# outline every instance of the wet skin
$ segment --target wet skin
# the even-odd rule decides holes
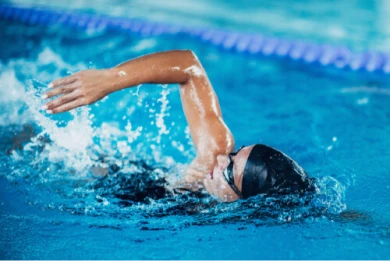
[[[175,186],[188,188],[196,190],[202,187],[212,194],[224,201],[234,201],[239,198],[226,181],[222,174],[223,170],[229,165],[228,154],[234,150],[235,145],[233,136],[223,119],[221,110],[217,96],[201,64],[194,53],[190,51],[175,50],[166,52],[155,53],[130,60],[115,67],[102,70],[84,70],[67,77],[55,80],[49,84],[50,89],[41,97],[45,99],[56,97],[55,99],[47,103],[42,107],[49,113],[59,113],[71,110],[81,106],[89,105],[103,98],[111,93],[125,88],[129,88],[148,83],[157,84],[180,84],[180,95],[184,112],[188,123],[192,139],[196,149],[196,157],[188,167],[182,181],[178,182]],[[243,148],[233,159],[234,163],[234,178],[236,187],[241,191],[243,171],[250,152],[253,146]]]

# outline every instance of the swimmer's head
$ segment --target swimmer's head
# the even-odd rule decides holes
[[[213,194],[225,201],[234,201],[241,198],[245,199],[260,194],[267,193],[273,191],[279,192],[288,191],[302,191],[311,185],[311,181],[301,167],[289,157],[276,149],[260,144],[243,147],[235,153],[231,153],[228,155],[217,155],[217,162],[212,174],[212,179],[209,178],[205,180],[205,186],[209,193]]]
[[[204,180],[204,184],[206,189],[209,193],[214,195],[220,198],[224,201],[231,202],[240,199],[241,196],[243,176],[244,171],[249,155],[252,150],[253,146],[242,147],[237,153],[232,153],[228,155],[217,155],[217,162],[210,177],[208,177]],[[228,182],[224,176],[224,173],[226,176],[228,170],[232,170],[234,181],[234,186]]]

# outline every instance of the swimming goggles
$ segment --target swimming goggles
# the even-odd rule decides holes
[[[229,153],[228,156],[229,160],[229,164],[225,170],[223,171],[223,175],[225,179],[234,192],[241,198],[242,198],[242,194],[236,186],[234,182],[234,169],[233,171],[234,161],[232,160],[232,156],[236,156],[242,148],[246,147],[244,146],[242,146],[237,152]]]

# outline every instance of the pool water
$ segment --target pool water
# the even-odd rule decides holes
[[[388,259],[390,255],[390,173],[387,166],[390,161],[390,117],[388,76],[314,67],[294,62],[225,52],[192,39],[173,36],[143,37],[135,35],[96,31],[83,32],[68,28],[29,26],[19,23],[0,20],[0,133],[1,137],[0,164],[0,257],[6,259],[297,259]],[[143,54],[172,49],[191,49],[196,53],[206,70],[219,98],[224,118],[234,135],[238,146],[242,144],[264,143],[276,147],[296,159],[317,182],[317,194],[300,198],[294,195],[277,198],[255,197],[249,200],[226,204],[204,195],[187,195],[135,202],[128,196],[136,190],[137,178],[142,184],[172,182],[178,179],[195,154],[181,106],[178,86],[145,85],[117,92],[91,106],[60,115],[47,115],[40,109],[42,102],[39,97],[51,80],[88,68],[106,68]],[[361,20],[356,26],[365,34],[374,36],[364,43],[333,32],[333,37],[319,32],[313,39],[356,46],[356,50],[366,47],[381,49],[384,31],[371,32]],[[241,11],[232,16],[232,29],[249,30],[237,21],[252,4],[248,1]],[[375,8],[362,9],[369,3],[362,0],[362,7],[349,10],[353,18],[363,12],[374,14]],[[288,31],[276,25],[275,34],[298,38],[302,36],[298,31]],[[206,14],[202,23],[223,27],[225,22],[208,18]],[[306,9],[309,24],[321,6]],[[122,2],[117,0],[106,12],[113,15]],[[271,5],[275,15],[281,13],[283,6]],[[95,172],[110,173],[105,179],[97,177]],[[165,20],[156,10],[150,17]],[[94,8],[102,13],[104,4],[100,3]],[[173,23],[179,21],[180,15],[172,16]],[[227,10],[232,6],[216,2]],[[79,9],[86,9],[81,0]],[[299,7],[310,1],[300,1]],[[271,26],[266,33],[273,33]],[[259,12],[267,7],[264,3]]]

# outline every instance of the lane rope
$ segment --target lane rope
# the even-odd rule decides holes
[[[87,30],[112,30],[127,33],[137,33],[145,37],[149,36],[168,35],[180,35],[192,37],[201,41],[225,50],[240,53],[278,58],[285,58],[294,61],[300,61],[309,64],[317,64],[323,66],[356,71],[378,72],[390,74],[390,54],[376,51],[354,52],[350,49],[346,47],[341,47],[323,44],[308,43],[303,41],[275,38],[253,33],[245,33],[203,28],[193,28],[137,19],[113,17],[101,15],[81,13],[72,11],[62,11],[40,8],[28,8],[5,5],[0,5],[0,18],[11,21],[19,21],[31,25],[42,25],[47,26],[60,24],[65,26]]]

